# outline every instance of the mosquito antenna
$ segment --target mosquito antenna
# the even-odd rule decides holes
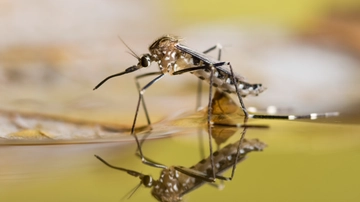
[[[137,190],[142,184],[142,182],[141,182],[134,188],[133,189],[131,193],[128,198],[129,200],[131,197]]]
[[[127,197],[125,196],[130,196],[126,198],[129,199],[132,197],[132,196],[142,184],[142,182],[141,182],[133,188],[126,194],[121,198],[121,202],[122,201]]]
[[[140,60],[140,58],[132,52],[128,51],[125,52],[131,55],[139,60]]]
[[[129,50],[131,52],[127,52],[130,54],[139,60],[140,60],[140,58],[128,45],[124,42],[120,36],[117,37],[122,41],[122,42]]]

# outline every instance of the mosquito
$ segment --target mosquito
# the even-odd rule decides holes
[[[141,158],[142,162],[149,165],[155,165],[145,159],[141,149],[139,141],[135,133],[135,127],[141,102],[143,107],[148,125],[152,125],[150,119],[144,100],[144,94],[147,89],[166,75],[179,75],[188,72],[209,83],[208,107],[207,112],[207,124],[211,163],[213,168],[212,176],[215,180],[215,168],[211,138],[212,136],[212,95],[213,87],[220,91],[237,95],[243,115],[243,121],[245,125],[249,118],[274,119],[285,119],[292,120],[300,118],[308,118],[308,115],[304,116],[287,115],[283,116],[269,115],[258,115],[248,114],[242,98],[251,95],[258,95],[266,89],[262,84],[254,84],[247,82],[243,76],[234,73],[232,66],[230,62],[221,61],[221,45],[218,44],[208,49],[202,53],[200,53],[180,43],[181,39],[178,37],[170,35],[166,35],[161,37],[149,46],[149,53],[139,56],[132,50],[127,45],[120,37],[120,39],[129,50],[131,55],[138,59],[138,64],[125,69],[125,71],[109,76],[100,82],[94,89],[95,90],[105,83],[109,79],[136,71],[140,69],[149,67],[152,62],[158,63],[159,71],[142,74],[135,77],[136,85],[139,91],[139,95],[134,118],[131,130],[131,135],[135,138]],[[150,76],[157,76],[141,88],[138,80]],[[218,60],[214,59],[205,54],[218,49]],[[309,119],[317,118],[317,114],[311,114]]]
[[[230,180],[230,178],[220,175],[234,165],[234,163],[239,163],[245,160],[247,154],[254,151],[262,151],[267,145],[257,139],[251,139],[249,140],[242,138],[234,143],[229,144],[223,148],[213,153],[216,167],[213,169],[211,162],[211,156],[202,160],[193,166],[189,168],[181,166],[172,166],[168,167],[162,164],[162,170],[160,174],[160,178],[157,180],[150,175],[146,175],[136,171],[111,165],[99,156],[95,155],[95,157],[111,168],[126,172],[130,175],[140,178],[140,183],[132,192],[130,196],[143,184],[145,187],[152,188],[151,195],[159,201],[181,201],[183,196],[196,189],[204,184],[213,182],[213,178],[209,177],[214,169],[216,173],[215,178],[222,180]],[[150,163],[151,160],[147,159]]]
[[[140,105],[142,103],[145,113],[148,125],[152,125],[148,114],[143,96],[146,90],[147,89],[156,82],[163,78],[166,74],[173,75],[178,75],[189,72],[201,79],[206,81],[210,84],[209,91],[208,114],[207,125],[208,123],[209,136],[210,154],[213,154],[211,139],[211,122],[212,88],[213,86],[228,93],[236,93],[244,113],[244,122],[246,122],[248,117],[248,113],[243,102],[242,98],[250,94],[257,95],[266,89],[260,84],[251,84],[245,81],[245,78],[239,75],[235,75],[230,62],[220,61],[221,53],[221,45],[216,45],[201,53],[198,52],[184,45],[180,44],[181,39],[178,37],[170,35],[165,35],[156,40],[149,48],[149,53],[139,56],[127,46],[121,38],[121,40],[127,47],[130,51],[131,55],[138,59],[138,64],[128,68],[123,72],[112,75],[106,78],[97,85],[94,90],[98,88],[109,79],[136,71],[140,69],[149,67],[153,61],[158,64],[160,71],[147,73],[136,76],[136,84],[139,91],[139,97],[131,130],[131,134],[135,137],[142,160],[145,164],[149,164],[144,157],[141,150],[137,136],[134,132]],[[138,80],[141,78],[158,75],[141,89]],[[218,48],[219,49],[218,60],[213,59],[206,55],[205,54]],[[211,161],[214,162],[213,156],[211,156]],[[215,171],[213,171],[213,177],[215,177]]]

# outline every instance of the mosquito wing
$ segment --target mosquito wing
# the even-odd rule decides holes
[[[217,60],[212,58],[209,56],[194,50],[186,46],[181,44],[177,44],[176,47],[178,49],[192,56],[193,57],[198,59],[208,64],[221,64],[220,66],[217,66],[216,69],[222,72],[227,75],[231,75],[230,69],[229,68],[227,64],[226,66],[226,62],[222,62]],[[236,73],[234,73],[236,77],[242,81],[246,81],[246,80],[243,76]],[[220,63],[224,63],[222,64]]]
[[[209,56],[194,50],[188,47],[181,44],[177,44],[176,47],[178,49],[198,59],[208,64],[213,64],[218,63],[220,62],[210,57]]]

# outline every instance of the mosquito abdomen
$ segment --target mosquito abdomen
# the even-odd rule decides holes
[[[213,86],[225,92],[230,93],[236,93],[236,91],[235,84],[232,82],[231,75],[224,72],[218,71],[220,70],[215,69],[214,73]],[[253,95],[257,96],[257,95],[265,90],[265,88],[261,86],[263,85],[261,84],[251,84],[243,81],[243,78],[235,77],[236,83],[237,86],[238,84],[238,88],[242,97],[246,97],[248,95]],[[200,79],[210,83],[210,71],[208,70],[199,70],[192,72],[192,73]]]
[[[240,142],[239,140],[238,142],[237,142],[233,144],[229,144],[220,150],[216,151],[213,155],[214,155],[215,173],[220,174],[224,171],[231,167],[234,163],[234,159],[236,156],[238,151],[237,149]],[[238,161],[242,160],[246,155],[248,153],[252,151],[262,151],[266,146],[267,145],[257,139],[250,139],[252,140],[243,139],[242,143],[240,147],[240,154],[237,160]],[[208,158],[201,161],[197,164],[193,166],[193,169],[206,173],[211,169],[211,163],[210,158]]]

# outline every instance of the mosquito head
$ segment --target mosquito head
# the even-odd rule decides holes
[[[136,171],[120,167],[114,166],[110,164],[100,157],[96,155],[95,156],[96,158],[102,162],[107,166],[114,169],[123,171],[135,177],[140,177],[138,178],[142,181],[140,183],[127,194],[125,195],[129,195],[128,199],[129,198],[132,196],[141,185],[142,183],[145,187],[149,188],[154,186],[154,183],[156,183],[156,179],[155,182],[152,177],[149,175],[145,175]]]
[[[137,65],[138,68],[145,68],[150,66],[152,61],[151,59],[151,55],[149,54],[146,54],[142,55],[142,56],[138,58],[138,62],[139,61]]]
[[[152,177],[149,175],[143,175],[139,177],[141,180],[142,184],[146,187],[152,187],[154,185],[154,181]]]

